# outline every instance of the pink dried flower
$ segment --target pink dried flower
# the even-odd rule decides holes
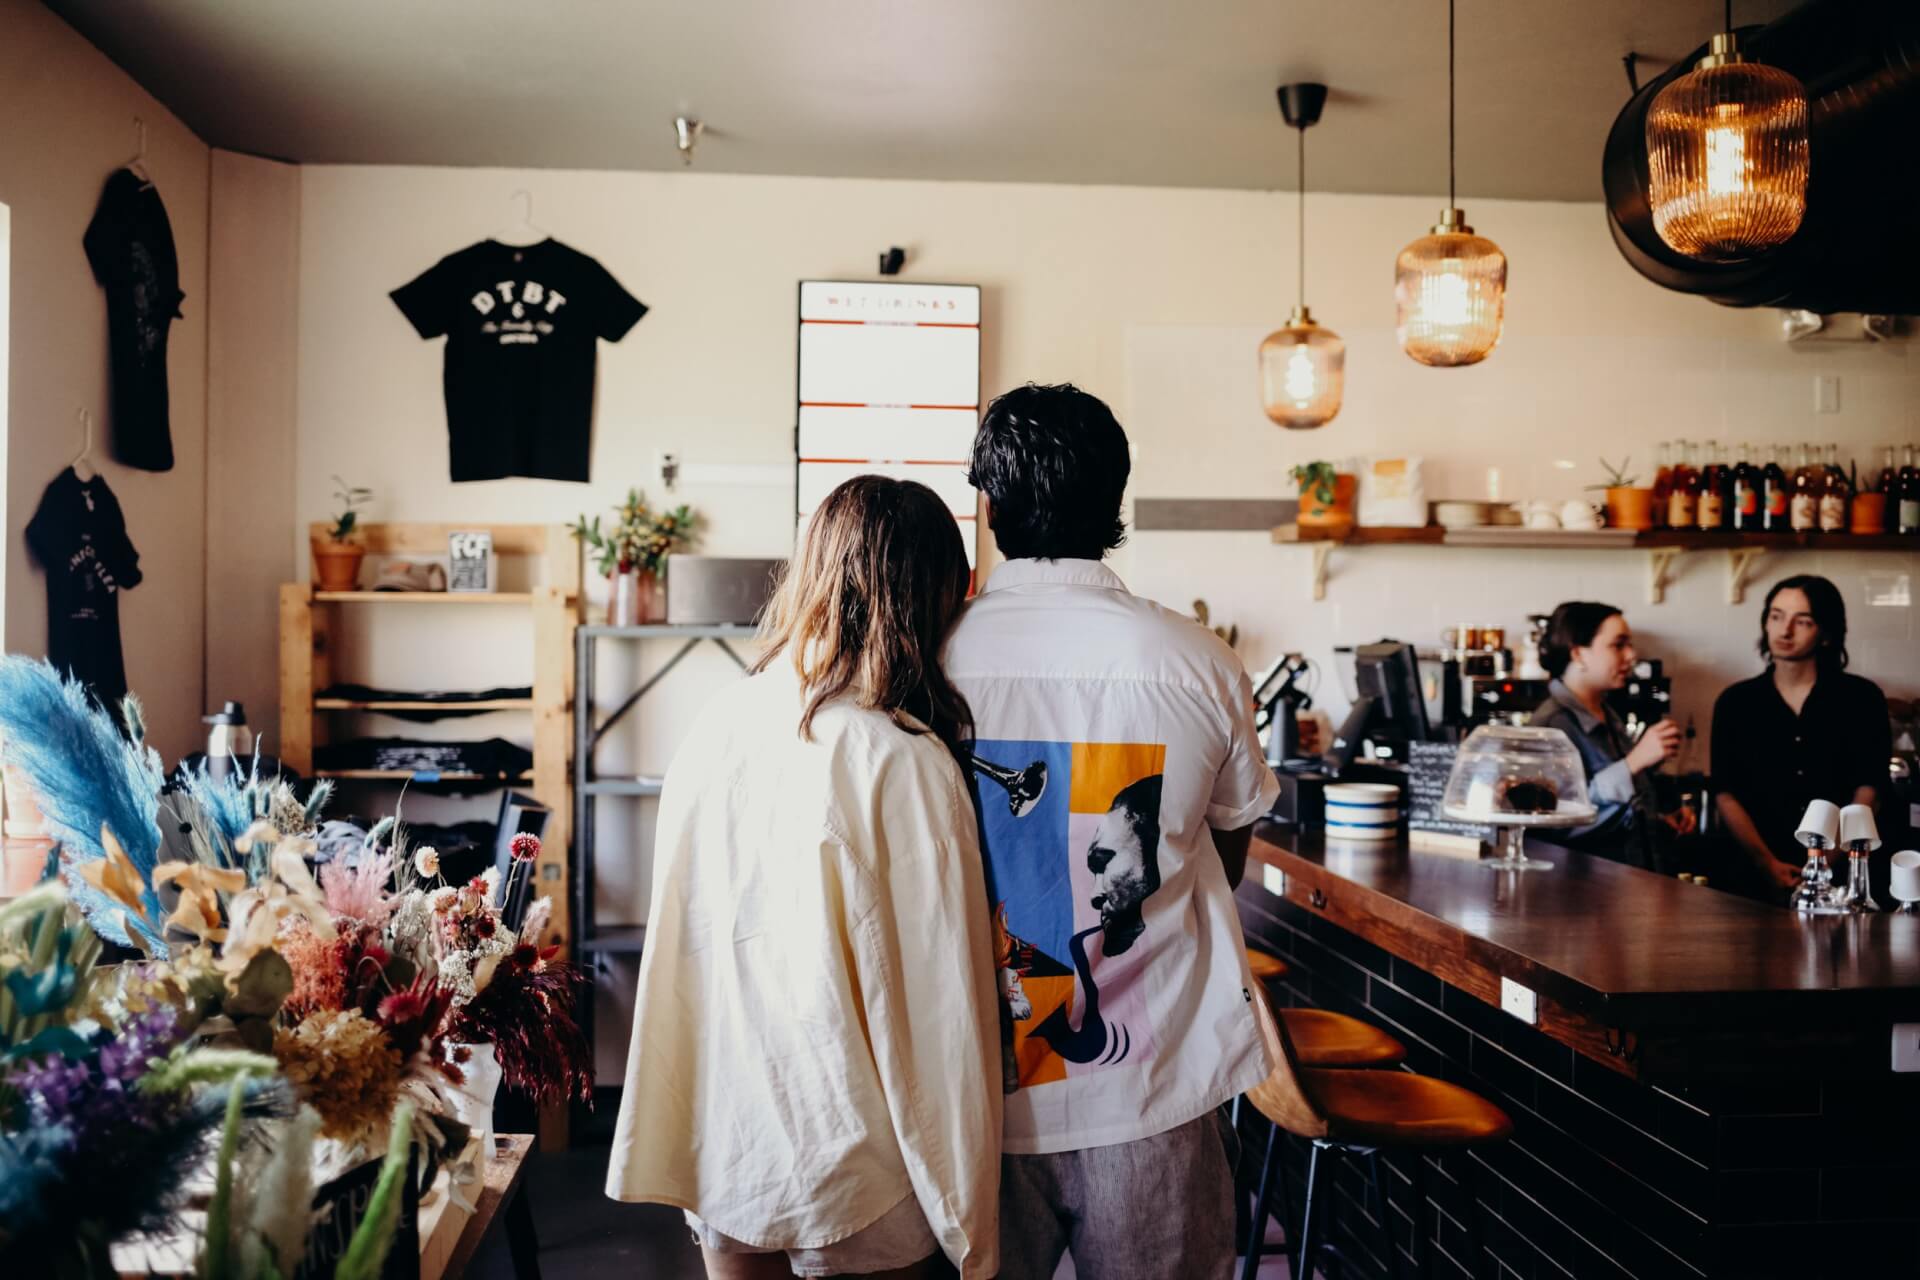
[[[390,852],[364,857],[357,866],[349,868],[340,861],[329,862],[321,870],[319,878],[325,894],[327,910],[335,917],[347,917],[377,927],[385,923],[392,911],[392,900],[387,888],[394,866]]]
[[[542,847],[541,838],[531,833],[523,832],[514,836],[510,842],[509,848],[512,856],[515,860],[529,861],[538,857]]]

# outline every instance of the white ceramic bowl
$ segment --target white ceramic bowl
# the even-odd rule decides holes
[[[1480,527],[1488,522],[1487,504],[1483,502],[1446,500],[1434,503],[1434,514],[1435,522],[1445,528],[1467,528]]]
[[[1394,838],[1400,826],[1399,788],[1389,784],[1363,783],[1328,784],[1324,792],[1327,836],[1355,840],[1384,840]]]

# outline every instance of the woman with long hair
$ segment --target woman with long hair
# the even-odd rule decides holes
[[[1669,718],[1648,726],[1632,741],[1620,716],[1606,702],[1607,693],[1625,686],[1637,660],[1631,630],[1619,608],[1598,602],[1576,601],[1561,603],[1552,614],[1540,647],[1540,659],[1552,678],[1548,698],[1531,716],[1532,725],[1561,729],[1575,745],[1586,766],[1589,796],[1597,811],[1594,823],[1561,834],[1542,832],[1542,837],[1593,854],[1652,870],[1666,870],[1669,836],[1691,830],[1690,817],[1664,818],[1652,774],[1679,752],[1680,728]]]
[[[939,651],[966,598],[969,572],[957,526],[942,501],[924,485],[863,476],[837,487],[814,514],[761,628],[764,651],[751,676],[710,703],[671,766],[661,798],[651,902],[629,1061],[606,1193],[683,1208],[714,1280],[843,1274],[922,1277],[942,1251],[968,1280],[996,1272],[1001,1095],[993,936],[975,820],[957,753],[970,732],[968,707],[939,668]]]

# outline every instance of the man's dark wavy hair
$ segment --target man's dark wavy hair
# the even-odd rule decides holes
[[[973,445],[969,479],[991,502],[990,523],[1002,554],[1011,559],[1100,559],[1126,541],[1121,505],[1131,467],[1126,434],[1105,402],[1071,385],[1027,385],[1004,393],[989,406]]]

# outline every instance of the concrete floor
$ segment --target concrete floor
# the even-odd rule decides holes
[[[603,1193],[607,1156],[606,1139],[589,1137],[570,1151],[558,1154],[534,1153],[525,1184],[540,1240],[539,1262],[544,1280],[705,1280],[700,1256],[678,1210],[662,1206],[622,1204],[606,1199]],[[498,1232],[467,1274],[477,1280],[515,1280],[503,1237]],[[1265,1259],[1259,1271],[1261,1280],[1284,1280],[1289,1274],[1285,1258]],[[1074,1280],[1071,1262],[1064,1263],[1055,1280]]]

